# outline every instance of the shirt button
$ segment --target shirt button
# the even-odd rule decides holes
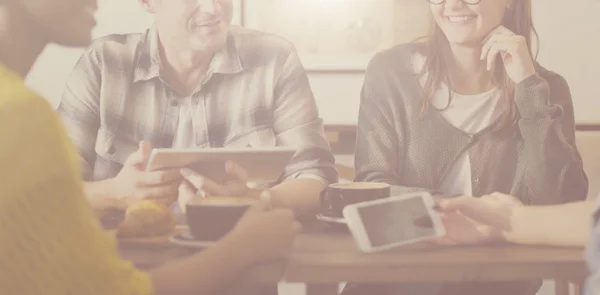
[[[179,102],[176,100],[171,100],[170,102],[170,106],[172,107],[176,107],[179,106]]]
[[[476,183],[479,183],[480,182],[480,178],[478,177],[476,177],[475,180]]]
[[[110,148],[109,146],[108,153],[112,155],[113,154],[115,154],[116,150],[114,146],[111,146]]]

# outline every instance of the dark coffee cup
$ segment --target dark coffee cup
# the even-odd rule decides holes
[[[343,217],[343,209],[348,205],[368,201],[390,197],[390,185],[385,183],[363,182],[355,182],[353,183],[338,183],[330,185],[324,190],[321,193],[320,197],[323,214],[328,217],[341,218]]]
[[[256,203],[256,200],[249,198],[219,197],[207,197],[192,200],[186,204],[186,217],[189,229],[191,234],[196,240],[208,242],[217,241],[230,232],[235,227],[237,223],[244,214],[252,205]]]

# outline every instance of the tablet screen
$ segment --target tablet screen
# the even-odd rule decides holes
[[[368,237],[372,246],[377,247],[428,237],[435,236],[436,232],[426,204],[421,196],[391,202],[387,202],[358,208],[358,213],[364,225]]]

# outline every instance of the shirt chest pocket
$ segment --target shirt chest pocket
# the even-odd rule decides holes
[[[237,134],[233,136],[226,140],[223,146],[225,147],[238,148],[250,147],[254,148],[263,147],[273,147],[277,145],[277,140],[275,134],[271,128],[264,127],[264,128],[255,129]]]
[[[95,146],[95,151],[98,157],[102,158],[103,160],[122,165],[125,163],[130,155],[137,151],[138,147],[138,143],[128,139],[117,136],[117,134],[102,126],[99,130]]]

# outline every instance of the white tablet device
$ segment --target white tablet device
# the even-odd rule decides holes
[[[429,193],[415,193],[349,205],[344,208],[343,214],[350,230],[360,250],[367,253],[387,250],[397,247],[440,237],[446,234],[439,214],[433,209],[434,205],[433,199]]]
[[[147,171],[152,171],[177,168],[189,168],[210,179],[221,183],[227,181],[227,175],[225,171],[225,165],[226,161],[232,161],[239,165],[247,171],[250,182],[269,182],[276,181],[282,174],[286,166],[297,150],[293,148],[287,147],[270,147],[268,148],[212,148],[190,149],[153,149],[147,167]]]

